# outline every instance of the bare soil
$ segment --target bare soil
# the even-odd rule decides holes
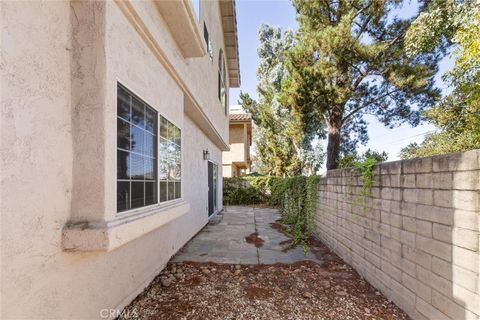
[[[407,315],[357,274],[353,269],[317,240],[311,238],[310,243],[312,250],[323,262],[319,264],[307,261],[290,264],[260,265],[238,265],[203,263],[169,263],[159,276],[124,310],[120,319],[263,319],[267,320],[276,319],[408,319]]]

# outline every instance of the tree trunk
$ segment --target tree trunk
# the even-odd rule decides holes
[[[328,170],[336,169],[337,167],[337,161],[339,157],[340,153],[340,146],[341,136],[340,134],[341,128],[334,127],[329,125],[328,130],[328,134],[327,157],[327,163],[326,165]]]

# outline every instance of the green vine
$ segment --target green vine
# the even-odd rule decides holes
[[[362,183],[362,189],[361,194],[365,197],[371,197],[371,190],[374,184],[374,169],[375,164],[379,161],[373,157],[369,157],[362,161],[356,162],[354,166],[356,169],[360,171],[360,179]]]
[[[339,168],[353,168],[360,172],[360,179],[362,186],[361,195],[355,194],[354,196],[352,191],[353,199],[353,204],[356,205],[361,201],[360,196],[363,196],[363,208],[365,209],[365,198],[371,197],[371,190],[374,184],[374,166],[378,163],[388,160],[388,155],[385,151],[381,152],[369,149],[361,155],[354,153],[345,155],[339,159],[338,158],[337,164]],[[351,192],[352,188],[352,178],[349,176],[348,186],[347,190]]]
[[[367,207],[367,198],[373,197],[372,196],[371,190],[374,184],[374,166],[378,163],[378,159],[372,157],[368,157],[362,161],[356,162],[354,166],[360,173],[360,181],[362,185],[360,195],[356,195],[355,198],[354,204],[362,207],[364,212],[366,212],[368,208]]]
[[[305,255],[308,250],[308,241],[312,235],[314,228],[314,219],[316,210],[317,192],[317,188],[319,180],[319,176],[311,176],[309,177],[299,176],[297,177],[287,178],[280,182],[272,192],[279,201],[278,205],[282,216],[281,222],[290,226],[290,234],[292,237],[291,247],[301,244]]]

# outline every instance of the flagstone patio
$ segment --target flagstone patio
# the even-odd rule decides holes
[[[237,264],[261,264],[290,263],[307,260],[321,262],[309,249],[306,257],[300,246],[287,250],[283,250],[287,245],[288,237],[270,225],[280,218],[278,210],[270,208],[260,208],[231,206],[224,210],[221,217],[216,217],[205,227],[173,257],[172,262],[182,262],[186,261]],[[256,232],[258,237],[264,241],[262,245],[247,242],[246,238]]]

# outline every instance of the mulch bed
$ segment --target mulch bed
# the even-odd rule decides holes
[[[125,309],[119,319],[269,319],[408,319],[407,315],[357,274],[350,266],[346,264],[320,242],[312,239],[310,244],[313,252],[324,262],[320,264],[306,261],[289,264],[261,265],[236,265],[205,263],[169,263],[159,276]]]

